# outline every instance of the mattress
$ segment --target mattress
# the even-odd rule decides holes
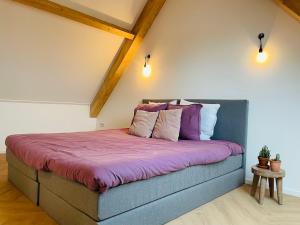
[[[39,180],[41,185],[45,188],[58,196],[75,208],[97,221],[105,220],[137,207],[141,206],[172,194],[194,186],[240,169],[242,166],[242,155],[228,157],[226,160],[213,164],[192,166],[182,170],[165,175],[155,177],[145,180],[130,183],[109,189],[109,190],[101,194],[92,191],[80,184],[73,181],[67,180],[52,173],[40,171],[39,174]]]

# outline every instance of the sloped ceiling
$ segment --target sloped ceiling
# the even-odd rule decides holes
[[[133,26],[139,15],[143,7],[146,3],[146,0],[52,0],[52,1],[69,7],[85,13],[103,20],[114,24],[127,29],[130,30]]]
[[[49,102],[80,103],[89,104],[97,91],[113,58],[117,52],[123,40],[117,36],[55,15],[8,0],[0,0],[0,7],[0,100],[35,101]],[[128,29],[132,27],[144,5],[146,0],[55,0],[56,2]]]

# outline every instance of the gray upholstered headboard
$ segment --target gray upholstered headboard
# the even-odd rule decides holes
[[[206,99],[186,99],[189,101],[199,103],[208,103],[212,104],[217,103],[221,105],[221,106],[218,112],[218,118],[216,126],[215,125],[214,135],[211,139],[218,140],[226,140],[234,142],[240,144],[244,148],[243,161],[243,168],[246,173],[246,157],[247,137],[248,115],[248,104],[249,106],[248,100],[228,100]],[[142,103],[149,103],[149,101],[154,102],[169,102],[175,99],[144,99]],[[178,104],[180,100],[177,99]],[[245,172],[244,175],[245,178]]]
[[[234,142],[240,144],[246,151],[247,137],[248,111],[248,100],[219,100],[197,99],[187,99],[188,101],[202,103],[217,103],[221,105],[221,106],[218,112],[218,118],[217,123],[215,127],[214,135],[211,139],[218,140],[226,140]],[[149,101],[158,102],[167,102],[175,99],[144,99],[142,103],[149,103]]]

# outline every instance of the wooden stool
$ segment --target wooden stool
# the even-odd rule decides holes
[[[285,178],[285,172],[284,170],[280,170],[280,172],[273,172],[269,169],[263,169],[256,166],[252,166],[252,173],[254,174],[252,187],[251,190],[251,196],[255,196],[256,191],[259,180],[261,178],[260,184],[259,201],[260,204],[263,204],[264,200],[265,191],[267,180],[268,178],[269,185],[270,197],[273,198],[274,196],[274,179],[276,179],[277,192],[278,204],[283,204],[282,187],[282,180],[284,176]]]

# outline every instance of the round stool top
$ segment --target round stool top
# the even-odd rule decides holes
[[[252,173],[259,176],[270,178],[280,178],[285,177],[285,172],[282,168],[279,172],[274,172],[269,169],[266,169],[260,168],[256,166],[252,166]]]

